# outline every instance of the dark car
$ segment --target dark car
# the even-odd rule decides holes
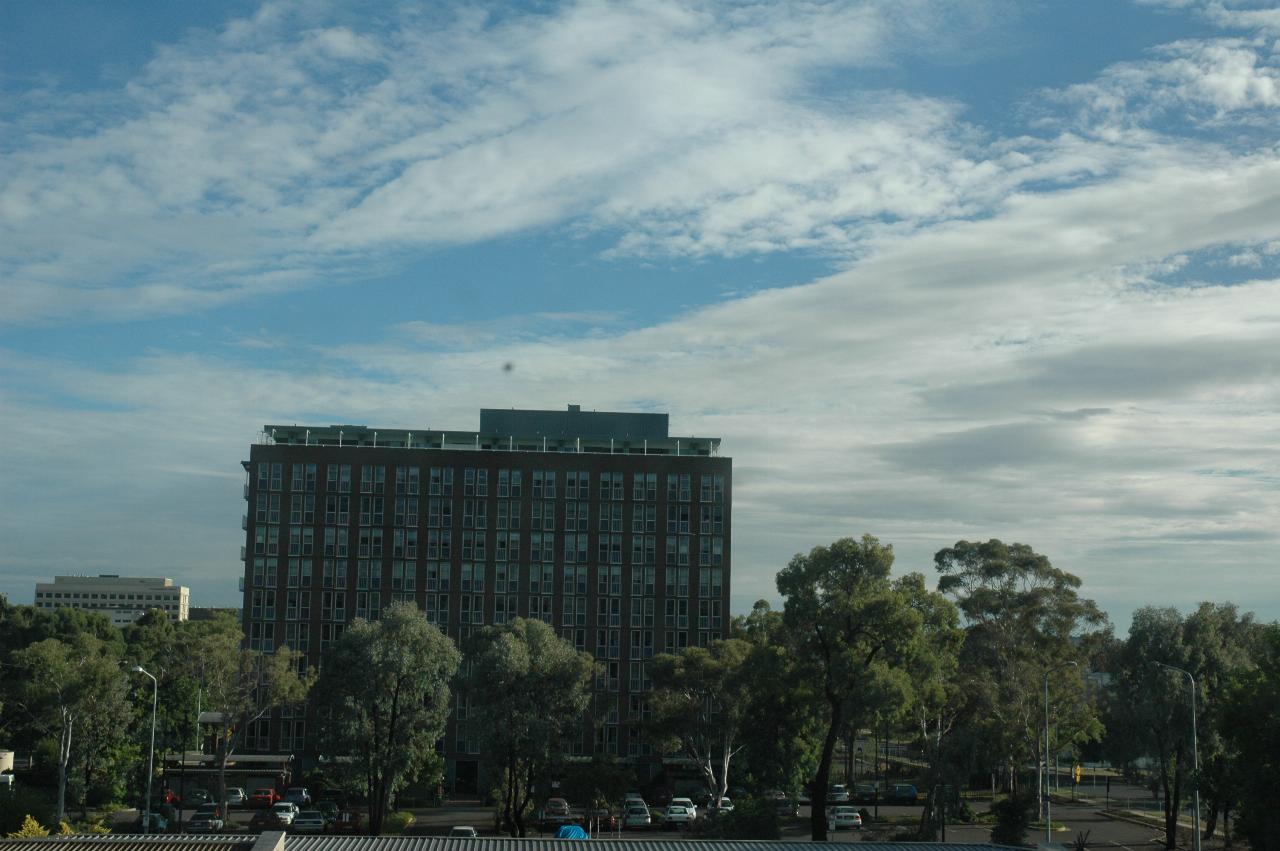
[[[338,815],[332,827],[334,833],[346,833],[357,834],[361,832],[362,828],[362,815],[359,811],[353,810],[341,810]]]
[[[328,826],[332,826],[336,821],[339,810],[338,805],[332,800],[321,799],[315,805],[315,809],[321,813],[324,817]]]
[[[207,790],[201,789],[188,790],[184,797],[184,804],[188,807],[199,807],[204,804],[211,802],[213,800],[212,796]]]
[[[209,803],[200,807],[187,823],[187,831],[194,833],[212,833],[222,831],[225,827],[225,821],[220,805]]]
[[[253,832],[276,831],[284,831],[287,827],[270,808],[255,813],[251,819],[248,826],[249,831]]]
[[[915,804],[918,799],[918,790],[914,785],[908,784],[896,784],[886,793],[886,801],[895,804]]]

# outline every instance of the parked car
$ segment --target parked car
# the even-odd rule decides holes
[[[651,825],[651,818],[647,807],[635,805],[631,805],[626,808],[624,813],[622,825],[624,829],[648,829]]]
[[[827,813],[828,829],[832,831],[847,829],[859,830],[862,826],[862,817],[855,807],[848,805],[837,805],[828,809]]]
[[[214,803],[208,803],[199,807],[196,812],[188,821],[186,826],[187,832],[198,833],[211,833],[223,831],[226,825],[220,806]]]
[[[187,807],[197,808],[213,800],[212,796],[206,789],[195,789],[188,790],[184,796],[184,802]]]
[[[706,806],[708,813],[719,812],[728,812],[733,810],[734,806],[730,797],[722,797],[717,800],[710,798],[707,799]]]
[[[590,817],[595,823],[597,831],[612,832],[618,830],[618,819],[608,808],[599,808],[591,812]]]
[[[475,827],[463,825],[464,826],[455,826],[451,827],[448,836],[452,838],[474,838],[478,837],[478,833]]]
[[[288,826],[280,821],[276,813],[271,809],[265,809],[257,812],[252,816],[248,826],[249,831],[253,832],[276,831],[283,830]]]
[[[697,808],[692,799],[685,797],[673,797],[670,802],[670,805],[678,805],[684,807],[690,811],[691,820],[696,819],[697,815]]]
[[[316,809],[306,809],[300,811],[293,819],[290,827],[292,832],[318,834],[326,832],[328,828],[328,823],[323,813]]]
[[[289,787],[283,796],[281,800],[292,802],[300,808],[312,804],[312,797],[306,787]]]
[[[664,815],[664,825],[677,829],[685,828],[694,820],[695,816],[693,812],[687,807],[673,803],[666,808]]]
[[[279,801],[272,806],[272,811],[285,826],[291,825],[299,811],[297,805],[291,802],[285,801]]]
[[[832,784],[828,792],[827,799],[829,803],[847,803],[850,799],[850,795],[845,784]]]
[[[918,799],[918,790],[914,785],[908,784],[895,784],[887,794],[885,800],[890,803],[899,804],[915,804]]]
[[[248,806],[256,808],[270,808],[280,801],[281,797],[277,791],[272,787],[263,787],[255,789],[248,801]]]
[[[875,803],[878,799],[878,786],[874,783],[863,783],[855,785],[852,797],[853,801],[857,803]]]
[[[538,819],[543,825],[556,826],[572,822],[572,815],[569,803],[563,798],[549,798],[539,815]]]
[[[239,787],[228,787],[226,790],[227,804],[230,807],[242,807],[246,805],[248,798],[243,788]]]
[[[363,827],[362,822],[362,813],[356,810],[344,809],[339,811],[333,827],[334,833],[346,833],[357,834],[361,832]]]
[[[339,809],[335,802],[331,800],[320,800],[315,805],[315,809],[319,811],[324,817],[328,826],[332,826],[335,821],[336,821]]]
[[[774,802],[776,814],[781,817],[793,817],[799,815],[799,805],[795,802],[789,799],[785,793],[777,790],[771,790],[764,795]]]

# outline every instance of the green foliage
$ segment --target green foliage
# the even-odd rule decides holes
[[[382,826],[382,832],[391,835],[402,835],[408,827],[415,823],[416,819],[415,815],[411,812],[407,811],[396,811],[388,814],[385,819]]]
[[[732,635],[751,643],[750,655],[744,667],[746,702],[745,717],[749,718],[751,735],[742,737],[740,758],[750,787],[779,789],[794,798],[813,775],[819,761],[824,703],[816,688],[817,680],[792,650],[781,612],[772,610],[766,600],[759,600],[748,616],[734,619]]]
[[[43,791],[23,785],[12,789],[6,793],[0,793],[0,834],[11,834],[21,829],[26,818],[34,818],[38,823],[53,824],[56,818],[55,805]]]
[[[566,735],[579,731],[583,713],[588,705],[593,663],[589,654],[578,652],[542,621],[517,618],[503,625],[487,627],[479,632],[468,649],[468,672],[462,684],[469,703],[468,726],[495,769],[503,774],[502,825],[513,836],[525,835],[524,813],[533,799],[538,782],[545,781],[555,756],[561,752]]]
[[[871,535],[858,540],[846,538],[797,556],[777,576],[777,587],[784,600],[784,622],[798,662],[810,671],[826,705],[826,729],[816,773],[815,788],[826,789],[829,784],[831,761],[837,739],[845,729],[863,726],[878,714],[887,714],[906,703],[911,685],[900,661],[917,636],[921,616],[889,578],[894,552]],[[814,840],[826,839],[827,823],[821,807],[815,807],[810,821]]]
[[[1036,798],[1028,794],[1020,793],[995,801],[990,808],[995,817],[995,823],[992,829],[991,840],[993,844],[1018,846],[1026,844],[1026,835],[1032,823],[1032,816]]]
[[[635,775],[631,768],[620,764],[613,758],[596,755],[590,762],[568,763],[562,771],[561,791],[569,802],[590,809],[611,807],[621,801],[627,791],[635,786]]]
[[[739,749],[748,713],[751,682],[747,675],[753,647],[747,642],[739,639],[715,640],[709,648],[690,647],[678,654],[662,654],[651,660],[649,671],[654,687],[647,697],[651,715],[643,730],[663,752],[679,750],[697,766],[709,797],[723,797],[728,786],[730,762]]]
[[[331,757],[342,757],[352,777],[365,778],[370,809],[370,833],[376,836],[388,827],[385,820],[398,790],[425,773],[429,781],[437,781],[442,765],[434,747],[444,730],[450,706],[450,682],[461,661],[454,643],[409,603],[393,603],[378,621],[356,620],[331,649],[314,694],[313,707],[317,720],[318,743],[322,752]]]
[[[750,796],[736,801],[734,809],[722,819],[724,838],[731,839],[776,840],[782,839],[777,809],[773,800],[760,797]]]
[[[995,539],[983,543],[962,541],[935,554],[939,591],[954,598],[966,622],[966,636],[960,655],[960,686],[970,697],[967,713],[977,762],[985,767],[1002,766],[1012,774],[1016,767],[1042,760],[1044,739],[1043,678],[1046,671],[1057,669],[1050,679],[1053,748],[1097,739],[1103,731],[1095,709],[1085,698],[1080,668],[1067,667],[1067,662],[1085,663],[1102,645],[1108,635],[1106,618],[1092,600],[1079,596],[1080,578],[1053,567],[1048,558],[1022,543],[1007,544]]]
[[[30,815],[26,815],[19,829],[8,834],[9,838],[33,838],[46,837],[50,835],[50,831],[39,823],[35,818]]]
[[[1280,703],[1280,625],[1273,624],[1259,632],[1256,649],[1256,668],[1235,671],[1224,697],[1225,710],[1217,717],[1217,729],[1234,752],[1247,756],[1241,757],[1243,781],[1238,785],[1241,810],[1236,829],[1256,851],[1280,848],[1280,810],[1276,807],[1275,790],[1280,788],[1280,716],[1275,709]]]

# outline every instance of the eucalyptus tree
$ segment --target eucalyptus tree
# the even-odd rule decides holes
[[[443,735],[451,704],[450,684],[462,661],[456,646],[411,603],[392,603],[377,621],[355,620],[331,648],[313,692],[312,707],[316,720],[318,745],[326,756],[339,758],[346,772],[363,783],[369,804],[369,832],[378,836],[397,792],[409,782],[426,774],[438,781],[443,765],[434,745]]]
[[[892,547],[867,534],[859,540],[846,538],[795,556],[777,576],[777,587],[784,600],[784,620],[798,655],[815,673],[825,707],[825,729],[816,772],[815,795],[823,795],[828,787],[835,744],[844,728],[906,701],[911,686],[899,661],[917,635],[921,617],[889,577],[893,561]],[[811,829],[814,840],[827,839],[827,822],[822,805],[812,807]]]
[[[1052,756],[1044,751],[1044,682],[1048,678],[1055,720],[1050,726],[1060,742],[1079,742],[1098,738],[1102,729],[1093,705],[1085,699],[1081,669],[1108,634],[1106,617],[1092,600],[1079,596],[1080,578],[1054,567],[1048,558],[1022,543],[1009,544],[993,539],[984,543],[961,541],[935,554],[939,591],[954,598],[964,618],[966,633],[960,660],[972,689],[975,731],[993,765],[1000,765],[1016,790],[1019,768],[1033,761],[1048,766]]]
[[[578,731],[581,718],[588,705],[594,664],[591,655],[578,651],[542,621],[517,618],[507,623],[483,628],[466,648],[467,661],[461,683],[468,710],[467,726],[501,774],[502,799],[500,803],[503,828],[513,836],[525,836],[524,815],[531,805],[537,780],[545,775],[570,734]]]
[[[732,758],[743,746],[745,727],[752,720],[749,714],[751,682],[747,675],[753,649],[746,640],[732,639],[714,641],[709,648],[689,647],[677,654],[660,654],[651,661],[649,672],[655,688],[646,696],[651,714],[645,728],[652,741],[666,752],[679,751],[695,765],[710,798],[717,801],[726,794]]]

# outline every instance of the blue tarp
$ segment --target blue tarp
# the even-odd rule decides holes
[[[590,837],[581,826],[574,824],[562,825],[558,830],[556,834],[556,839],[589,839]]]

